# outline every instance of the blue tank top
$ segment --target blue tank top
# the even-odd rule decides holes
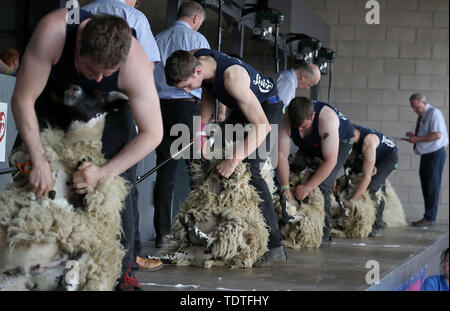
[[[313,101],[313,105],[315,113],[315,117],[313,121],[311,133],[303,138],[300,135],[298,128],[291,127],[291,136],[294,143],[298,146],[300,151],[310,156],[319,157],[323,159],[322,153],[321,142],[321,138],[319,134],[319,116],[322,109],[326,106],[332,109],[337,115],[339,119],[339,139],[341,142],[349,139],[354,137],[354,133],[352,125],[348,119],[340,112],[334,107],[325,103],[317,101]]]
[[[118,83],[119,70],[108,77],[104,77],[98,84],[95,80],[90,80],[86,78],[80,73],[76,72],[74,61],[75,46],[77,33],[80,24],[67,24],[66,33],[66,39],[62,54],[57,64],[52,67],[48,81],[43,92],[36,102],[36,111],[38,118],[48,121],[51,125],[55,125],[64,128],[70,123],[69,113],[67,109],[63,104],[64,92],[71,84],[76,84],[82,87],[87,93],[103,95],[114,90],[119,90]],[[94,15],[80,9],[80,23]]]
[[[224,86],[224,73],[227,68],[234,65],[238,65],[244,67],[249,74],[251,81],[250,87],[252,91],[258,99],[260,103],[262,103],[271,97],[278,94],[278,91],[275,82],[270,78],[265,76],[249,65],[240,59],[231,57],[218,51],[210,49],[200,49],[193,55],[198,58],[202,56],[212,56],[217,63],[216,76],[214,81],[211,85],[204,81],[203,83],[203,87],[222,103],[232,109],[239,109],[239,106],[236,100],[227,91]]]
[[[360,154],[362,154],[362,148],[363,142],[366,136],[370,134],[374,134],[378,136],[380,143],[376,150],[376,160],[377,160],[389,154],[394,151],[397,151],[398,149],[394,142],[389,138],[384,135],[380,132],[373,129],[354,124],[352,126],[360,131],[360,136],[358,141],[355,145],[355,151]]]

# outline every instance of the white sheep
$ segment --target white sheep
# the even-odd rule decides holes
[[[155,256],[148,256],[154,259],[160,259],[166,263],[181,265],[194,265],[208,268],[214,266],[225,266],[233,268],[251,268],[256,260],[268,251],[267,246],[269,235],[269,230],[259,206],[260,199],[254,188],[250,184],[251,174],[247,164],[243,163],[238,164],[230,178],[226,179],[219,175],[215,167],[220,161],[211,161],[209,169],[205,170],[202,164],[197,163],[192,165],[191,169],[195,186],[181,206],[175,218],[171,228],[173,239]]]
[[[290,202],[286,202],[286,213],[292,217],[287,224],[280,224],[280,230],[283,236],[283,242],[284,246],[295,249],[306,248],[319,248],[322,242],[323,230],[325,222],[324,198],[321,189],[317,188],[312,190],[309,196],[303,202],[299,202],[293,197]],[[283,214],[279,195],[273,181],[274,172],[269,158],[262,170],[262,175],[271,190],[277,215],[279,220],[283,219]],[[293,191],[295,185],[299,183],[304,183],[311,177],[315,170],[311,168],[307,167],[299,173],[290,172],[290,187]]]
[[[121,272],[122,260],[125,253],[120,241],[121,230],[120,215],[128,189],[127,181],[120,177],[102,179],[95,190],[90,189],[84,198],[82,207],[76,208],[71,204],[73,192],[70,178],[81,161],[88,160],[99,166],[103,165],[106,161],[101,151],[102,147],[101,139],[105,121],[105,113],[87,122],[74,121],[67,132],[49,127],[41,131],[40,137],[55,180],[56,199],[52,200],[48,198],[36,199],[35,194],[29,191],[27,184],[27,177],[22,175],[15,176],[14,180],[0,195],[0,290],[113,290]],[[29,157],[23,145],[14,150],[10,157],[11,166],[28,161]]]
[[[383,192],[381,188],[375,193],[376,201],[370,194],[368,190],[357,200],[351,200],[350,205],[343,210],[341,201],[345,200],[349,200],[352,196],[362,178],[362,174],[356,174],[347,169],[345,175],[338,179],[337,183],[339,191],[336,197],[332,196],[331,212],[332,216],[333,236],[339,237],[360,238],[367,238],[372,231],[372,227],[375,221],[376,215],[376,206],[380,200],[385,200],[385,207],[383,213],[383,221],[387,227],[400,227],[406,225],[406,221],[400,200],[388,180],[385,181],[386,193]],[[373,176],[376,173],[376,168],[374,168]]]

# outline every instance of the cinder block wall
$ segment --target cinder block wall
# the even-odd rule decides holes
[[[337,54],[333,69],[331,101],[349,117],[353,122],[372,127],[381,131],[392,138],[401,137],[408,131],[414,131],[417,116],[410,108],[408,99],[411,94],[418,91],[424,93],[431,104],[441,109],[445,116],[448,128],[449,100],[449,0],[380,0],[380,25],[369,25],[365,23],[366,7],[366,0],[303,0],[311,7],[330,25],[330,46]],[[423,215],[424,207],[418,172],[420,158],[412,152],[412,145],[401,140],[398,144],[400,156],[398,169],[390,178],[404,206],[407,218],[411,220],[418,219]],[[438,222],[449,223],[449,200],[448,147],[447,160],[443,177]],[[326,101],[328,97],[328,76],[324,76],[321,82],[320,99]]]

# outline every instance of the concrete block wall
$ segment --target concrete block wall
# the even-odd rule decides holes
[[[353,122],[372,127],[381,131],[392,138],[401,137],[408,131],[414,131],[417,116],[409,106],[409,97],[412,93],[420,91],[426,95],[429,102],[443,111],[448,126],[449,100],[449,0],[380,0],[380,25],[368,25],[365,20],[367,0],[303,0],[312,8],[330,25],[330,48],[336,51],[337,56],[333,67],[331,101],[349,117]],[[424,210],[418,170],[420,158],[412,152],[412,145],[398,140],[400,157],[398,169],[390,178],[403,204],[408,220],[420,219]],[[449,198],[448,147],[447,160],[443,176],[440,203],[437,222],[449,223]],[[318,99],[328,101],[328,76],[323,76]],[[298,95],[305,95],[305,91],[299,91]]]

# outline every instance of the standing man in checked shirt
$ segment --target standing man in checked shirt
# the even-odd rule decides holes
[[[134,7],[138,6],[138,0],[97,0],[81,8],[93,14],[107,14],[120,17],[126,21],[130,27],[134,36],[138,40],[142,47],[150,62],[150,68],[153,74],[154,68],[154,64],[160,62],[160,55],[148,21],[145,15]],[[138,194],[136,186],[133,186],[125,202],[125,206],[131,205],[131,208],[126,208],[122,214],[122,224],[129,230],[124,230],[123,242],[129,253],[133,253],[136,261],[132,268],[137,268],[149,271],[159,270],[163,265],[160,260],[154,260],[141,257],[141,246],[139,226]]]
[[[161,62],[155,66],[155,81],[160,101],[163,120],[164,134],[162,143],[156,148],[157,158],[157,165],[170,157],[170,146],[177,137],[169,135],[171,128],[176,124],[187,124],[192,135],[193,131],[193,116],[200,116],[200,109],[201,87],[187,93],[182,90],[167,85],[164,67],[167,59],[175,50],[192,50],[211,47],[205,37],[198,31],[207,16],[204,9],[198,2],[188,1],[181,5],[178,12],[177,20],[173,26],[157,35],[156,40],[161,56]],[[179,161],[174,159],[158,169],[154,191],[154,204],[155,208],[154,225],[156,233],[155,246],[160,249],[170,238],[172,198],[175,183],[175,176]]]
[[[425,213],[423,219],[411,223],[416,227],[432,226],[435,222],[438,208],[442,175],[446,157],[445,147],[448,145],[448,135],[444,117],[441,111],[428,103],[424,95],[419,93],[411,94],[410,100],[410,104],[415,113],[419,115],[416,125],[415,133],[407,132],[408,141],[413,144],[415,153],[421,156],[419,172],[422,190],[425,203]]]

